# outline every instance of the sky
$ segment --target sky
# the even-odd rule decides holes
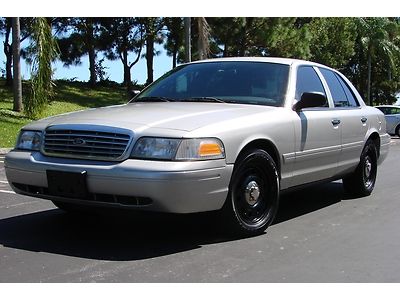
[[[75,78],[80,81],[89,81],[89,68],[88,55],[81,58],[82,63],[77,66],[64,67],[62,61],[56,61],[53,66],[54,72],[54,79],[71,79]],[[154,79],[157,79],[172,68],[172,57],[166,56],[166,51],[163,47],[163,45],[155,45],[155,50],[160,51],[160,55],[154,57],[153,69],[154,71]],[[106,78],[108,75],[110,80],[115,81],[119,83],[123,81],[123,66],[121,60],[111,61],[106,59],[103,64],[103,66],[107,67],[106,72]],[[144,84],[147,78],[146,58],[141,58],[137,64],[133,66],[131,70],[132,80],[137,80],[139,84]],[[22,76],[25,80],[30,78],[30,66],[22,59],[21,68]],[[0,51],[0,68],[4,70],[6,58],[3,51]],[[25,47],[30,42],[26,40],[21,45],[21,47]],[[104,57],[102,54],[98,52],[98,60]],[[132,61],[136,58],[132,53],[129,60]],[[0,42],[3,44],[4,36],[0,36]]]

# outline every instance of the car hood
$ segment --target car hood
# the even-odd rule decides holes
[[[123,128],[135,131],[142,131],[148,128],[160,128],[183,131],[192,131],[198,128],[229,120],[263,112],[278,109],[273,107],[253,105],[219,103],[167,102],[160,103],[156,102],[144,103],[142,102],[91,109],[59,115],[34,122],[26,126],[25,129],[31,129],[42,130],[47,127],[53,125],[72,124],[103,125]]]

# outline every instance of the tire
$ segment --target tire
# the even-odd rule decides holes
[[[353,173],[343,178],[343,185],[345,192],[352,196],[361,197],[367,196],[371,194],[374,188],[376,180],[377,172],[377,151],[376,146],[370,139],[366,144],[363,150],[361,155],[359,164],[356,169]]]
[[[398,125],[395,131],[396,134],[399,138],[400,136],[400,125]]]
[[[277,168],[275,162],[267,152],[263,150],[258,149],[247,153],[241,157],[235,165],[230,184],[228,196],[222,209],[223,217],[222,221],[224,226],[227,231],[235,235],[248,236],[256,235],[264,232],[273,221],[278,209],[279,201],[279,178]]]

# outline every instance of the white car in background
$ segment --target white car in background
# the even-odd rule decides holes
[[[386,121],[386,126],[387,132],[391,135],[396,135],[400,137],[400,106],[392,105],[383,105],[379,106],[375,106],[384,113]]]

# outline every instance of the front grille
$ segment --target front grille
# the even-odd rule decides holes
[[[48,128],[45,132],[43,150],[44,154],[52,156],[90,159],[99,160],[116,160],[120,159],[127,149],[131,136],[128,134],[109,131],[86,130],[64,129],[56,129]]]

